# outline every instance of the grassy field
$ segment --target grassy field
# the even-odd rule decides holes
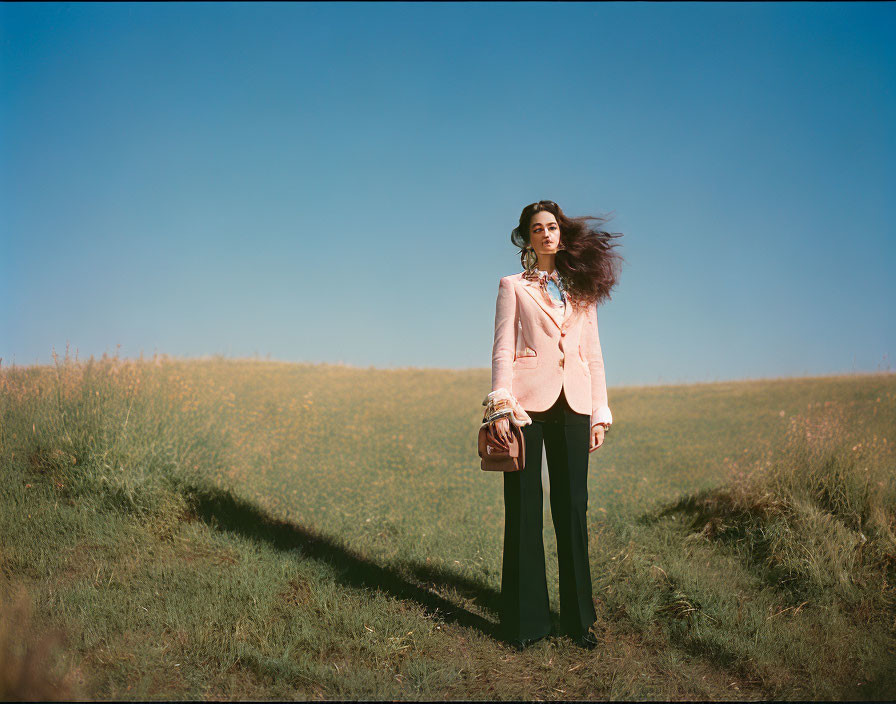
[[[502,477],[480,471],[475,440],[490,371],[386,370],[219,359],[196,361],[155,357],[149,360],[58,360],[51,366],[0,369],[0,698],[85,698],[688,699],[891,699],[896,697],[896,374],[609,389],[615,424],[603,448],[592,454],[589,476],[590,551],[601,648],[588,652],[557,636],[518,653],[495,638],[503,529]],[[556,617],[556,545],[547,515],[548,581]]]

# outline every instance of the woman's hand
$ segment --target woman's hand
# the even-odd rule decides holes
[[[495,420],[490,423],[488,429],[491,436],[496,442],[496,444],[504,448],[509,448],[510,439],[511,435],[510,430],[510,421],[506,416]]]
[[[599,448],[603,443],[605,435],[605,426],[598,424],[591,428],[591,436],[589,449],[589,453]]]

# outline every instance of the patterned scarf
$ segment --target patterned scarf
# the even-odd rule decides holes
[[[546,271],[535,269],[524,271],[523,278],[532,281],[537,281],[543,294],[550,303],[555,306],[566,304],[566,295],[565,288],[560,277],[556,269],[549,275]]]

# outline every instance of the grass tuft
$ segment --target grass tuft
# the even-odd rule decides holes
[[[896,553],[896,479],[893,446],[882,438],[864,436],[861,429],[846,424],[841,409],[834,407],[808,416],[792,417],[784,444],[776,446],[746,470],[731,464],[728,483],[684,497],[658,513],[661,517],[681,512],[691,517],[689,541],[725,542],[761,571],[765,580],[789,591],[794,599],[813,598],[833,594],[848,603],[856,603],[871,593],[880,598],[880,607],[892,606],[894,600]]]

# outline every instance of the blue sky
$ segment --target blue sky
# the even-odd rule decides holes
[[[614,213],[626,262],[614,297],[598,313],[609,386],[872,371],[892,365],[896,348],[896,127],[896,4],[890,3],[395,3],[261,3],[31,4],[0,4],[0,296],[0,355],[3,365],[46,363],[69,343],[82,359],[94,354],[202,356],[214,354],[385,367],[489,367],[498,279],[521,269],[509,236],[524,205],[547,197],[571,215]]]

